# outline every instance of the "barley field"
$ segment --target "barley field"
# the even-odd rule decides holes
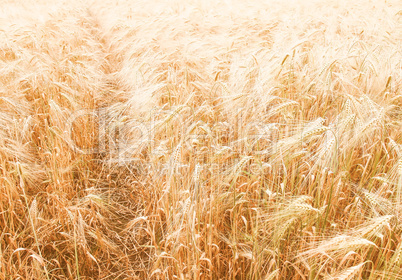
[[[294,280],[342,279],[391,280],[402,279],[402,2],[395,0],[318,1],[286,0],[257,1],[223,0],[132,0],[51,1],[47,0],[3,0],[0,4],[0,279],[33,279],[207,279]]]

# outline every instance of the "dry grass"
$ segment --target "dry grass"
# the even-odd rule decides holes
[[[3,1],[0,10],[0,279],[391,279],[402,279],[402,113],[402,4],[398,1],[266,1],[118,1],[17,1]]]

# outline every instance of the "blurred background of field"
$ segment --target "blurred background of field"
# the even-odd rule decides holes
[[[205,1],[21,1],[3,1],[0,5],[0,279],[346,279],[402,279],[402,94],[402,3],[398,1]]]

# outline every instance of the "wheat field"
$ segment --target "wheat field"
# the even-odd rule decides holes
[[[145,1],[95,0],[91,1],[5,0],[0,3],[0,279],[249,279],[257,280],[402,279],[402,4],[399,0],[313,1],[291,0],[281,1],[199,0]]]

